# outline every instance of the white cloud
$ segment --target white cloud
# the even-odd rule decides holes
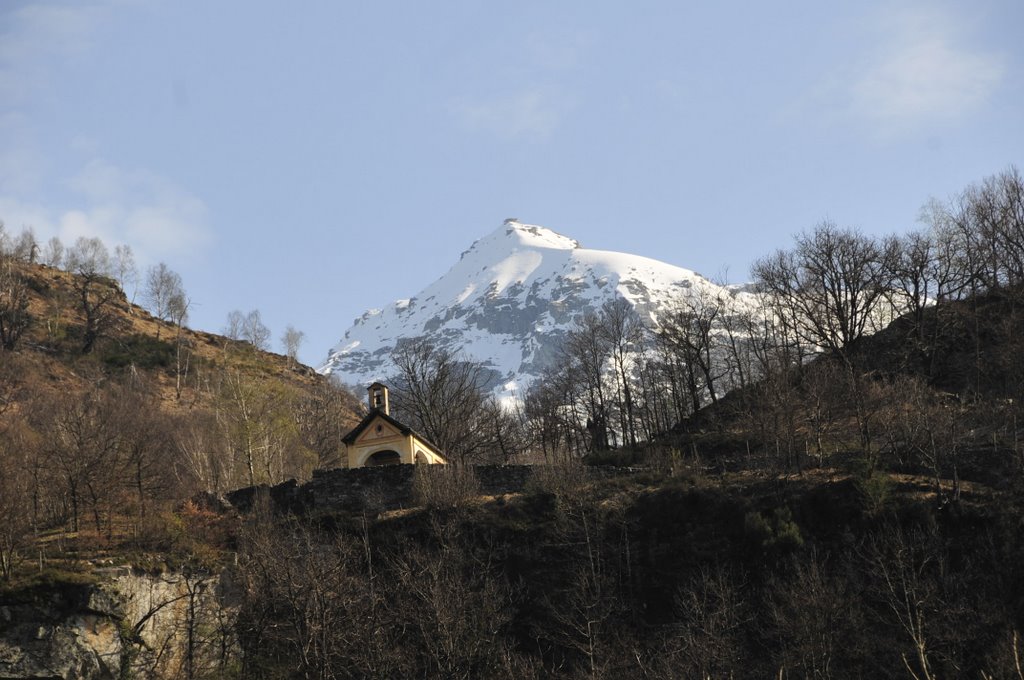
[[[99,237],[109,244],[130,244],[141,262],[186,258],[204,251],[212,240],[204,201],[164,177],[144,169],[124,169],[96,156],[102,147],[101,141],[79,133],[72,136],[69,145],[80,157],[94,157],[66,183],[71,195],[58,203],[41,199],[43,189],[54,181],[50,160],[35,142],[40,135],[32,119],[33,101],[46,93],[54,70],[87,52],[100,37],[104,26],[127,6],[142,4],[148,0],[34,0],[12,8],[0,7],[0,217],[10,231],[31,225],[42,240],[56,235],[69,244],[80,236]]]
[[[563,94],[543,88],[532,88],[509,94],[503,94],[481,99],[462,98],[454,103],[453,110],[471,128],[483,130],[508,138],[524,138],[543,139],[549,136],[572,108],[572,101]]]
[[[130,245],[142,263],[168,259],[182,261],[203,253],[212,241],[206,206],[202,200],[162,177],[144,170],[125,171],[99,158],[88,163],[70,182],[69,186],[78,198],[77,205],[61,210],[55,210],[23,201],[12,195],[0,196],[0,217],[11,231],[27,226],[33,227],[39,237],[45,239],[55,235],[68,244],[81,236],[101,238],[110,245],[121,243]]]
[[[934,8],[928,7],[887,12],[879,17],[874,30],[880,39],[848,82],[852,113],[885,128],[905,128],[921,123],[955,120],[982,107],[1001,83],[1005,70],[1003,57],[994,51],[975,48],[966,43],[963,22]]]

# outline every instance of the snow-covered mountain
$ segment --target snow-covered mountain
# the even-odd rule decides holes
[[[389,378],[394,372],[390,356],[398,342],[424,336],[436,345],[455,350],[492,368],[498,392],[522,394],[546,364],[552,360],[567,331],[584,315],[597,311],[607,301],[621,296],[632,303],[646,320],[656,321],[658,309],[698,290],[716,294],[724,289],[692,271],[641,256],[583,248],[577,241],[545,228],[508,219],[500,228],[474,243],[446,274],[412,298],[397,301],[383,309],[371,309],[355,320],[318,371],[334,375],[352,386]],[[749,296],[734,289],[732,295]]]

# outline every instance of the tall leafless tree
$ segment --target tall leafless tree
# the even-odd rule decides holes
[[[675,355],[675,364],[683,370],[682,378],[690,397],[693,410],[698,410],[707,398],[713,403],[718,403],[718,380],[726,375],[718,347],[719,322],[722,315],[722,303],[718,296],[702,288],[678,300],[674,307],[660,317],[656,335],[662,344]]]
[[[65,249],[63,244],[59,238],[55,236],[49,239],[43,251],[43,263],[54,268],[60,268],[64,263],[64,259]]]
[[[30,458],[32,451],[26,440],[27,436],[20,422],[13,426],[0,427],[0,578],[10,581],[17,566],[25,557],[30,547],[33,527],[31,463]]]
[[[811,232],[798,235],[794,249],[777,251],[774,255],[757,261],[753,268],[754,277],[763,293],[786,315],[795,319],[801,340],[810,345],[833,351],[845,356],[851,344],[876,327],[890,284],[886,277],[893,268],[889,259],[893,255],[875,240],[851,229],[842,229],[829,222],[823,222]]]
[[[123,291],[127,295],[130,288],[132,293],[128,300],[134,303],[138,282],[138,271],[135,260],[134,254],[131,247],[126,244],[118,244],[114,250],[114,266],[116,277]]]
[[[181,276],[172,270],[165,263],[161,262],[147,269],[144,297],[156,317],[162,321],[170,323],[182,318],[187,310],[187,301]],[[157,334],[159,340],[161,329],[158,324]]]
[[[281,337],[281,345],[284,350],[286,355],[293,364],[298,361],[298,351],[303,342],[305,335],[302,331],[296,329],[292,326],[288,325]]]
[[[402,344],[392,355],[397,371],[392,381],[393,389],[392,406],[401,419],[424,435],[453,461],[468,463],[494,455],[496,442],[488,434],[490,429],[489,413],[486,407],[489,387],[487,370],[482,364],[466,359],[446,349],[434,346],[427,340],[420,338]]]
[[[28,328],[32,319],[29,309],[29,291],[27,283],[19,267],[11,257],[0,255],[0,348],[7,350],[13,350],[24,333]]]
[[[73,284],[85,322],[82,343],[82,351],[85,355],[91,352],[99,338],[109,330],[116,322],[116,317],[112,312],[112,307],[118,296],[119,290],[115,281],[111,279],[112,267],[110,256],[101,239],[80,237],[68,255],[68,269],[76,274]]]
[[[602,306],[599,316],[601,330],[610,353],[615,389],[615,397],[619,419],[619,428],[625,443],[635,447],[637,443],[637,427],[634,394],[635,367],[645,336],[645,326],[631,303],[623,298],[617,298]]]

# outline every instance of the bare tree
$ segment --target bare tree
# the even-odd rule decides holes
[[[963,432],[965,415],[959,407],[943,401],[936,392],[917,376],[902,376],[895,379],[879,415],[881,429],[888,452],[905,465],[912,468],[924,465],[931,473],[937,497],[943,498],[943,478],[949,476],[951,483],[947,500],[958,500],[960,491],[959,476],[959,454],[966,438]]]
[[[231,311],[228,315],[226,324],[223,330],[223,334],[232,340],[249,342],[255,348],[261,350],[267,350],[271,334],[269,328],[263,324],[259,310],[254,309],[244,314],[238,310]]]
[[[416,617],[411,614],[401,626],[391,625],[403,587],[388,592],[389,580],[380,577],[368,532],[359,537],[331,536],[313,533],[301,525],[272,524],[269,517],[262,516],[245,532],[239,570],[246,598],[239,628],[244,650],[242,674],[248,677],[274,677],[335,678],[354,677],[377,678],[421,676],[408,665],[405,634],[415,635]]]
[[[28,309],[29,301],[29,291],[28,286],[19,268],[15,264],[11,257],[0,255],[0,347],[6,350],[13,350],[23,334],[28,329],[32,318]]]
[[[523,416],[529,442],[540,447],[545,460],[550,463],[578,454],[583,450],[585,430],[577,412],[577,401],[574,396],[575,383],[570,380],[566,365],[556,364],[543,372],[540,378],[532,384],[524,399]]]
[[[630,302],[621,297],[604,304],[599,315],[601,328],[610,351],[620,429],[624,442],[634,447],[637,445],[637,428],[633,385],[637,355],[640,353],[645,334],[645,328],[638,314]]]
[[[176,381],[175,386],[176,398],[180,400],[184,383],[187,378],[192,358],[192,351],[182,331],[185,323],[187,322],[189,309],[191,305],[191,301],[182,290],[171,298],[168,312],[175,329],[175,373]]]
[[[13,242],[11,249],[11,254],[16,260],[31,264],[35,263],[39,254],[39,245],[35,235],[34,230],[30,227],[25,227]]]
[[[112,267],[109,253],[100,239],[80,237],[76,242],[74,247],[68,254],[68,269],[77,274],[72,283],[79,300],[79,307],[85,319],[85,328],[82,341],[82,352],[86,354],[91,352],[96,342],[114,323],[116,318],[112,313],[112,306],[118,295],[118,286],[110,277]]]
[[[64,248],[63,244],[59,238],[55,236],[49,239],[43,251],[43,263],[54,268],[60,268],[64,262]]]
[[[873,472],[876,459],[872,450],[871,412],[868,405],[870,388],[853,364],[852,345],[881,322],[882,304],[891,287],[888,276],[894,269],[892,261],[895,251],[891,248],[884,248],[874,240],[849,229],[841,229],[826,221],[812,232],[798,235],[794,250],[780,251],[754,264],[753,272],[759,286],[768,299],[776,320],[792,327],[800,344],[813,350],[819,348],[833,352],[846,365],[846,377],[859,431],[861,448],[869,463],[869,474]]]
[[[245,318],[241,311],[237,310],[232,310],[227,316],[225,325],[222,330],[222,334],[229,339],[237,341],[241,340],[243,323]]]
[[[434,521],[431,534],[438,545],[436,550],[408,549],[394,559],[394,567],[402,587],[394,595],[408,607],[402,612],[410,622],[417,646],[423,650],[422,677],[467,678],[488,677],[502,651],[502,634],[511,622],[511,609],[504,604],[511,599],[510,590],[486,555],[480,560],[450,526]],[[440,470],[426,473],[447,476],[464,475],[464,471]]]
[[[298,425],[300,435],[306,447],[317,455],[317,469],[335,468],[342,465],[342,438],[358,421],[357,415],[360,404],[359,400],[349,391],[329,378],[325,378],[318,381],[295,405],[294,417]]]
[[[82,393],[69,393],[53,399],[41,401],[33,406],[32,416],[36,430],[44,435],[43,448],[45,460],[64,486],[71,504],[71,531],[78,531],[82,513],[87,507],[91,510],[97,534],[102,531],[104,510],[109,518],[112,489],[117,485],[117,477],[121,470],[121,433],[117,417],[120,404],[108,393],[97,387]]]
[[[589,450],[602,450],[614,445],[611,440],[615,433],[609,422],[614,416],[606,379],[607,366],[612,350],[610,346],[599,315],[593,314],[581,319],[567,337],[560,350],[559,362],[563,364],[569,384],[573,409],[582,409],[587,430],[590,434]]]
[[[438,348],[421,338],[403,344],[391,355],[398,372],[393,381],[393,407],[405,422],[419,431],[452,460],[467,463],[493,453],[493,440],[487,436],[483,423],[486,413],[484,406],[487,400],[487,372],[481,364],[463,358],[443,348]]]
[[[151,267],[147,270],[146,284],[144,295],[154,315],[159,319],[169,323],[183,317],[187,309],[187,302],[181,277],[161,261],[159,264]],[[160,328],[158,324],[157,339],[160,335]]]
[[[134,404],[134,408],[120,411],[115,426],[120,431],[119,460],[123,468],[122,478],[126,487],[131,489],[135,508],[126,507],[125,511],[134,508],[139,528],[146,516],[152,503],[166,493],[170,485],[170,471],[168,462],[173,461],[175,452],[171,445],[171,429],[167,416],[160,411],[158,394],[139,377],[112,390],[116,402]]]
[[[667,654],[678,661],[677,668],[682,668],[686,677],[712,678],[717,677],[733,677],[743,666],[741,653],[743,626],[751,617],[748,603],[743,596],[745,577],[740,573],[720,564],[702,569],[677,593],[675,600],[680,620],[667,641]]]
[[[1024,280],[1024,179],[1014,166],[1001,173],[986,178],[981,182],[967,188],[959,198],[954,209],[954,221],[972,249],[981,254],[979,273],[983,285],[989,290],[1007,286],[1012,287]]]
[[[597,678],[604,677],[613,656],[611,641],[614,636],[612,621],[621,603],[616,596],[613,563],[614,556],[606,542],[607,532],[597,508],[584,493],[564,487],[565,494],[559,497],[559,504],[565,517],[557,538],[573,548],[573,557],[566,566],[562,581],[543,601],[553,624],[544,634],[558,642],[561,647],[580,657],[585,668],[584,677]]]
[[[836,361],[820,360],[809,367],[804,374],[800,385],[802,398],[801,411],[805,414],[806,422],[804,429],[813,440],[814,450],[820,466],[824,465],[826,443],[834,429],[846,404],[845,393],[843,389],[845,376],[842,368]]]
[[[919,529],[905,530],[895,525],[887,528],[869,544],[867,558],[877,577],[877,589],[898,628],[910,643],[912,652],[909,656],[905,653],[900,655],[909,675],[917,680],[932,680],[936,677],[934,655],[934,620],[943,606],[939,593],[936,573],[942,573],[945,561],[933,534]]]
[[[129,300],[134,304],[138,281],[138,271],[132,249],[129,245],[120,244],[115,246],[114,255],[114,262],[116,277],[123,291],[127,294],[128,287],[131,286],[132,292]]]
[[[31,467],[29,458],[31,450],[26,441],[23,429],[18,422],[16,427],[0,427],[0,577],[10,581],[17,566],[30,546],[32,530],[32,492]]]
[[[706,398],[717,404],[719,388],[716,382],[727,374],[719,358],[717,335],[722,308],[722,302],[708,290],[702,289],[692,292],[678,301],[671,309],[660,317],[656,337],[677,356],[676,365],[683,369],[681,377],[689,394],[693,411],[698,410]]]
[[[889,261],[892,268],[890,275],[892,293],[895,297],[894,307],[909,314],[914,323],[914,329],[918,338],[923,340],[925,310],[933,301],[936,291],[936,282],[932,279],[935,257],[935,244],[931,233],[920,231],[913,231],[901,236],[891,237],[886,240],[884,247],[892,252]]]
[[[243,330],[242,337],[249,342],[254,348],[266,351],[269,347],[269,343],[271,336],[271,331],[262,321],[259,310],[251,310],[246,316],[243,325]]]
[[[813,552],[807,560],[795,564],[788,578],[777,580],[770,589],[767,605],[768,620],[773,639],[773,646],[779,666],[797,677],[826,679],[842,675],[842,661],[857,656],[856,643],[856,631],[864,624],[857,598],[851,597],[849,581],[829,573],[827,564]]]
[[[889,260],[891,252],[883,248],[874,240],[850,229],[841,229],[829,222],[823,222],[811,232],[798,235],[794,249],[776,253],[755,263],[752,271],[760,288],[786,316],[794,318],[800,339],[813,347],[821,347],[847,356],[849,346],[875,327],[884,297],[890,287],[885,275],[893,269]]]
[[[109,252],[101,239],[94,237],[79,237],[71,249],[67,252],[66,263],[68,271],[79,273],[84,272],[93,273],[109,277],[112,271],[112,266]]]
[[[218,494],[228,489],[238,481],[231,474],[232,462],[230,458],[230,440],[225,441],[220,424],[213,414],[200,412],[178,420],[172,429],[174,436],[174,444],[178,454],[174,458],[173,472],[180,485],[185,489],[206,491],[214,494]]]
[[[296,329],[292,326],[288,324],[281,338],[281,343],[286,355],[292,363],[297,362],[299,348],[303,342],[305,335],[303,332]]]
[[[223,374],[219,388],[216,412],[222,445],[234,467],[232,482],[239,484],[277,483],[289,477],[307,477],[314,464],[313,454],[303,446],[296,422],[292,416],[294,395],[285,385],[268,378],[257,380],[232,370]]]

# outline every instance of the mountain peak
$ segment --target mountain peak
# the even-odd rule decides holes
[[[579,242],[545,227],[521,222],[516,218],[507,218],[503,223],[501,227],[475,242],[468,250],[462,253],[463,259],[468,253],[479,252],[492,254],[496,251],[520,250],[525,248],[533,249],[574,250],[582,247]]]
[[[524,246],[571,250],[582,247],[579,242],[542,226],[522,223],[512,218],[505,220],[500,231],[504,232],[505,236],[517,239]]]
[[[506,394],[526,388],[557,355],[557,348],[577,321],[599,310],[605,302],[618,298],[626,299],[651,323],[659,308],[698,289],[718,290],[717,286],[689,270],[637,255],[583,248],[577,241],[542,226],[527,224],[511,217],[495,230],[474,243],[445,275],[411,298],[359,318],[330,353],[320,371],[335,374],[353,385],[386,379],[395,371],[389,355],[403,340],[419,336],[481,362],[493,372],[494,383]]]

